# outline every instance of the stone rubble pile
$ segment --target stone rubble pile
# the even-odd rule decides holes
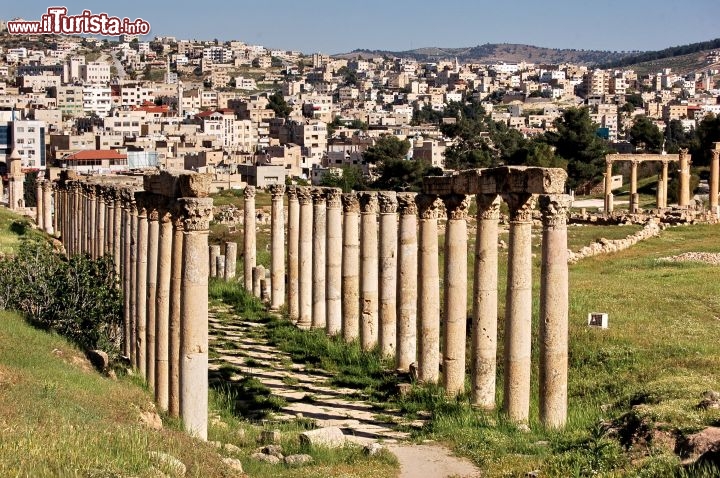
[[[699,262],[712,265],[720,265],[720,253],[700,252],[686,252],[678,255],[660,258],[657,260],[664,262]]]
[[[665,225],[651,219],[647,223],[643,229],[622,239],[610,240],[602,238],[588,246],[581,248],[578,252],[568,251],[568,263],[573,264],[584,258],[607,253],[617,252],[631,247],[639,242],[659,235],[661,231],[665,229]]]

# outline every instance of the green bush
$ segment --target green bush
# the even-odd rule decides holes
[[[87,349],[99,348],[111,353],[116,353],[121,331],[122,302],[112,261],[109,257],[93,260],[82,254],[68,259],[53,251],[47,242],[24,241],[16,255],[0,260],[0,308],[16,310],[23,313],[36,326],[57,331]]]

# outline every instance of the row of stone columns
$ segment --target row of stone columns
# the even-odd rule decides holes
[[[55,210],[60,237],[69,255],[86,254],[94,258],[110,255],[116,266],[124,300],[122,351],[147,381],[160,408],[183,419],[187,430],[203,439],[207,439],[208,367],[208,334],[207,323],[208,301],[208,233],[212,210],[212,199],[207,198],[209,178],[204,175],[189,174],[173,175],[166,173],[145,176],[143,186],[129,181],[125,183],[81,180],[65,171],[56,188]]]
[[[420,382],[439,382],[439,364],[443,367],[442,383],[449,396],[464,392],[465,377],[468,287],[467,215],[470,195],[457,193],[439,195],[385,192],[340,193],[340,189],[288,186],[287,256],[283,234],[276,233],[284,218],[279,207],[272,210],[272,255],[287,258],[287,293],[285,298],[290,318],[301,328],[323,328],[331,335],[341,335],[345,341],[358,340],[365,351],[377,346],[384,355],[394,357],[398,369],[406,370],[415,364]],[[541,293],[541,392],[541,419],[550,426],[561,426],[565,421],[567,368],[567,261],[563,259],[567,246],[565,220],[569,199],[563,195],[540,195],[528,193],[477,194],[478,217],[473,288],[472,379],[472,402],[481,408],[494,409],[497,341],[497,250],[500,199],[507,201],[511,216],[505,327],[506,332],[504,409],[513,420],[527,422],[530,402],[530,385],[532,277],[531,232],[533,208],[539,196],[544,221]],[[443,307],[441,311],[438,219],[441,202],[447,213],[444,256]],[[282,187],[271,191],[274,201],[280,203]],[[245,228],[246,237],[254,235],[254,228]],[[274,285],[272,299],[277,307]],[[255,243],[252,236],[244,244]]]

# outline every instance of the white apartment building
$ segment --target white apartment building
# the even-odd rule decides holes
[[[104,62],[97,62],[91,62],[80,66],[80,76],[83,82],[91,84],[107,84],[110,80],[110,65]]]
[[[83,108],[86,114],[95,114],[100,117],[104,117],[108,115],[112,106],[111,87],[95,85],[89,85],[84,87],[83,88]]]
[[[233,56],[232,50],[221,46],[211,46],[213,47],[203,48],[203,59],[212,61],[214,63],[228,63],[232,62]]]
[[[149,101],[150,102],[154,101],[154,93],[152,89],[137,84],[133,85],[123,85],[121,89],[121,106],[137,106]]]
[[[22,159],[22,167],[32,169],[45,169],[46,165],[45,134],[46,124],[42,121],[20,120],[11,121],[12,127],[12,136],[15,149],[17,150]]]

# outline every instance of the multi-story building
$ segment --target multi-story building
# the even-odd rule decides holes
[[[110,71],[110,65],[104,62],[94,61],[96,62],[90,62],[84,65],[80,65],[80,77],[83,82],[93,84],[106,84],[111,80]]]
[[[22,167],[25,169],[45,169],[46,165],[45,132],[46,126],[45,122],[40,121],[22,120],[14,120],[7,123],[6,124],[11,136],[11,149],[16,149],[22,159]]]
[[[584,89],[586,96],[602,96],[610,93],[610,73],[603,70],[596,69],[587,73],[584,80]]]
[[[82,88],[83,96],[83,107],[85,112],[90,115],[94,114],[100,117],[104,117],[108,115],[112,106],[111,87],[95,85],[90,85]]]

